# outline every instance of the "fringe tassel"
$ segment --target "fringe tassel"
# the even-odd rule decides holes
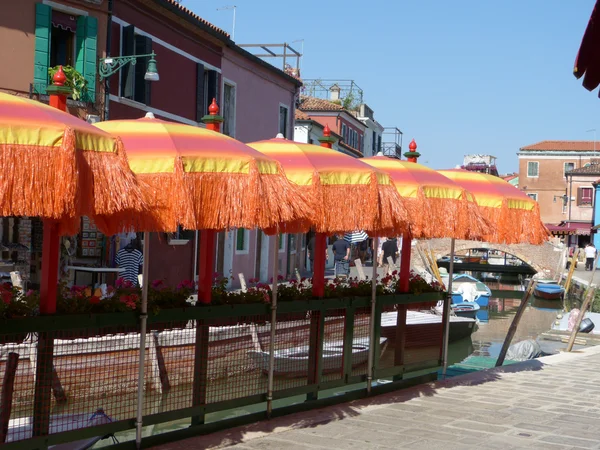
[[[533,210],[529,211],[519,209],[509,208],[505,199],[501,208],[479,207],[485,216],[493,225],[493,232],[484,236],[484,240],[489,242],[509,244],[526,243],[534,245],[539,245],[545,242],[550,237],[550,233],[540,219],[539,206],[536,204]]]
[[[4,144],[0,146],[0,216],[36,216],[51,219],[57,219],[76,216],[77,172],[75,162],[75,135],[73,129],[67,128],[64,133],[61,148],[50,147]]]

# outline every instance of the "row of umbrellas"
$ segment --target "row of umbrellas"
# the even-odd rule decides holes
[[[234,227],[263,228],[267,233],[307,231],[312,226],[318,234],[362,230],[372,235],[402,234],[415,238],[450,237],[510,243],[517,242],[542,243],[548,233],[540,219],[536,203],[518,190],[509,191],[484,175],[449,171],[442,174],[418,164],[376,157],[358,160],[328,148],[276,138],[247,145],[211,130],[163,121],[149,115],[143,119],[103,122],[93,126],[59,110],[34,101],[0,93],[0,216],[37,216],[45,219],[44,249],[50,249],[52,254],[43,267],[41,311],[50,314],[56,278],[57,235],[77,233],[80,216],[89,216],[105,234],[113,234],[124,229],[144,231],[174,231],[179,224],[189,229],[218,230]],[[147,285],[147,259],[146,253],[140,339],[140,361],[136,442],[141,438]],[[211,251],[205,251],[204,266],[212,268]],[[315,273],[315,286],[322,286],[324,273]],[[208,112],[217,119],[218,108],[214,102]],[[214,242],[206,232],[201,235],[206,243]],[[202,286],[203,292],[210,292],[210,286]],[[35,429],[48,428],[39,422]]]
[[[363,230],[370,234],[408,233],[415,238],[450,237],[508,243],[521,242],[539,244],[547,238],[547,232],[540,220],[536,202],[499,178],[460,170],[436,171],[419,164],[382,157],[356,159],[331,149],[278,138],[246,145],[226,136],[206,129],[163,121],[150,116],[141,119],[102,122],[94,126],[46,105],[7,94],[0,94],[0,144],[3,148],[0,183],[0,216],[28,215],[60,220],[63,233],[76,232],[78,216],[91,216],[102,231],[111,234],[126,227],[154,231],[174,231],[179,223],[189,229],[259,228],[292,232],[306,231],[312,226],[319,232],[339,232]]]

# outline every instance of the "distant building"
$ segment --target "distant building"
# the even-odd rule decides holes
[[[375,120],[373,111],[367,104],[362,103],[357,111],[351,111],[352,114],[365,125],[364,143],[363,143],[362,148],[363,156],[368,157],[376,155],[380,151],[382,150],[382,138],[384,131],[384,127]]]
[[[465,155],[461,168],[466,170],[483,173],[499,176],[496,165],[496,156],[477,154],[473,154],[471,155]]]
[[[518,173],[510,173],[512,174],[499,175],[499,177],[513,186],[518,188],[519,186],[519,177]]]
[[[592,141],[544,141],[520,148],[518,153],[519,163],[519,188],[539,203],[542,220],[555,235],[566,234],[577,236],[569,239],[571,243],[575,242],[579,245],[589,241],[594,197],[594,189],[592,184],[600,175],[600,152],[596,151],[596,143]]]

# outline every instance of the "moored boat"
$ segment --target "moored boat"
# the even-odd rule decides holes
[[[453,303],[451,306],[452,310],[456,316],[472,318],[475,319],[477,314],[480,309],[480,307],[477,303],[473,302],[463,302],[459,303]]]
[[[309,366],[309,345],[274,351],[274,374],[280,376],[306,376]],[[343,341],[323,343],[322,362],[322,368],[324,373],[342,370],[343,362],[343,353],[344,345]],[[369,349],[369,338],[359,338],[352,341],[352,355],[351,362],[353,367],[359,366],[367,361]],[[264,373],[268,373],[270,353],[265,351],[248,351],[247,355],[254,365]],[[384,348],[384,344],[388,340],[383,336],[380,340],[380,348]]]
[[[563,298],[565,291],[563,287],[557,284],[552,284],[538,283],[534,290],[534,296],[547,300],[559,300]]]
[[[439,345],[441,334],[442,315],[427,311],[414,311],[408,310],[406,318],[406,347],[416,346]],[[469,336],[476,330],[476,320],[471,318],[455,316],[450,316],[449,342],[453,342]],[[382,313],[381,318],[381,335],[388,338],[391,346],[395,340],[397,329],[397,319],[398,313],[394,311]]]
[[[473,277],[465,274],[458,274],[453,277],[453,285],[452,302],[456,304],[467,302],[475,302],[481,307],[488,307],[491,295],[491,291],[485,284]]]

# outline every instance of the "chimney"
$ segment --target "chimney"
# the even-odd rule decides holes
[[[336,84],[335,84],[329,88],[330,93],[330,100],[333,101],[339,101],[340,99],[341,88]]]

